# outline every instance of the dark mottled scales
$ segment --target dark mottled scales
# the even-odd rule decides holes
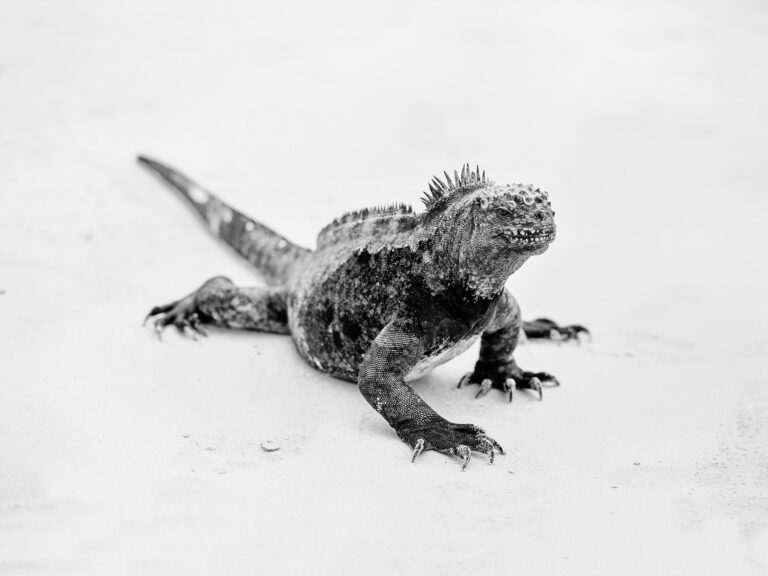
[[[433,178],[423,200],[428,210],[418,214],[404,204],[348,212],[321,230],[315,252],[302,248],[230,207],[180,173],[151,159],[139,158],[187,199],[215,233],[259,270],[270,287],[238,287],[225,277],[214,277],[186,297],[151,309],[158,335],[168,324],[188,333],[205,334],[204,325],[291,334],[302,357],[322,371],[358,383],[362,395],[412,449],[414,458],[424,450],[436,450],[461,457],[465,468],[473,451],[485,452],[492,460],[502,447],[478,426],[448,422],[427,405],[407,383],[466,349],[480,335],[480,355],[473,372],[462,378],[460,384],[479,384],[478,396],[496,387],[511,396],[514,389],[529,388],[541,394],[541,382],[558,383],[549,373],[523,371],[514,361],[513,352],[523,331],[530,337],[571,339],[586,331],[582,326],[560,326],[545,318],[522,323],[518,304],[505,288],[505,282],[530,256],[543,253],[555,236],[554,215],[546,193],[529,185],[495,185],[479,171],[466,166],[443,179]]]
[[[418,255],[405,247],[372,254],[364,249],[356,253],[326,279],[314,293],[310,301],[302,308],[301,319],[308,344],[314,355],[320,359],[324,369],[337,376],[352,381],[357,381],[357,373],[364,354],[383,327],[395,317],[406,303],[399,296],[408,292],[412,277],[402,271],[415,267]]]

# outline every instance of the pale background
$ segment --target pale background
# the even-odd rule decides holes
[[[764,2],[402,2],[92,2],[2,2],[0,16],[0,574],[764,574],[768,568],[768,390],[766,383],[766,195],[768,11]],[[140,322],[148,307],[183,295],[214,274],[227,274],[240,284],[257,283],[257,275],[210,238],[177,198],[134,164],[139,151],[164,159],[295,241],[311,247],[318,229],[340,211],[401,200],[415,205],[431,174],[477,161],[499,182],[531,182],[550,191],[558,219],[558,240],[546,254],[529,262],[509,283],[528,317],[546,315],[592,328],[591,345],[529,345],[518,354],[523,367],[554,372],[564,383],[539,402],[523,392],[511,406],[496,391],[477,401],[454,385],[475,360],[475,349],[415,384],[419,393],[448,419],[480,424],[509,450],[493,467],[479,454],[464,473],[452,458],[428,452],[413,466],[409,451],[351,385],[322,375],[301,362],[288,337],[217,332],[199,344],[169,332],[161,345]],[[269,455],[258,446],[267,439],[282,447]]]

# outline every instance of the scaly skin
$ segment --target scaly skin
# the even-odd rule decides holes
[[[183,195],[217,234],[261,271],[271,288],[240,288],[224,277],[214,277],[184,299],[151,309],[158,335],[166,325],[175,325],[181,332],[204,333],[203,324],[291,334],[301,356],[320,371],[357,383],[363,396],[413,450],[413,459],[424,450],[435,450],[460,457],[465,469],[473,450],[486,453],[492,461],[501,446],[476,425],[451,423],[433,411],[407,383],[460,353],[481,337],[480,356],[473,371],[458,384],[479,384],[478,397],[495,387],[506,392],[511,400],[513,388],[529,388],[541,394],[541,383],[558,381],[548,373],[522,371],[512,357],[523,330],[530,337],[569,339],[587,331],[581,326],[561,327],[546,319],[523,323],[517,302],[505,288],[505,282],[530,256],[543,253],[555,236],[554,214],[546,192],[523,185],[498,186],[467,166],[460,173],[433,180],[424,200],[427,210],[417,215],[405,205],[363,210],[340,217],[321,231],[315,252],[303,249],[230,207],[176,171],[152,160],[139,158]]]

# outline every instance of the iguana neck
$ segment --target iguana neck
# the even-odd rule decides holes
[[[472,265],[458,271],[457,277],[464,284],[480,299],[492,298],[502,292],[509,277],[524,264],[528,257],[513,252],[508,256],[482,262],[477,262]]]
[[[529,256],[510,250],[501,252],[490,247],[471,245],[471,235],[458,229],[450,237],[434,229],[422,245],[425,280],[431,291],[435,293],[458,287],[472,295],[476,299],[490,299],[502,292],[509,277],[526,262]]]

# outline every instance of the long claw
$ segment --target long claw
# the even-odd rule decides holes
[[[481,451],[488,455],[489,459],[489,464],[493,464],[495,456],[494,443],[495,442],[490,439],[486,437],[481,447]]]
[[[194,312],[189,318],[189,322],[193,330],[198,334],[206,338],[208,335],[207,331],[204,330],[200,324],[199,316]]]
[[[197,335],[207,336],[206,331],[201,327],[202,322],[200,317],[194,307],[194,302],[190,296],[167,304],[153,307],[145,318],[144,323],[154,317],[154,330],[159,340],[162,340],[162,334],[166,328],[172,325],[182,336],[189,337],[196,341],[198,340]]]
[[[513,401],[513,394],[514,390],[516,387],[516,381],[512,378],[510,377],[506,380],[505,385],[505,389],[508,391],[509,395],[509,402],[512,403]]]
[[[588,329],[580,325],[571,325],[557,328],[559,330],[561,337],[564,341],[569,341],[574,340],[577,344],[581,344],[581,340],[580,335],[583,334],[591,341],[591,335]]]
[[[591,333],[588,329],[583,326],[579,325],[575,325],[571,327],[575,330],[575,335],[576,339],[580,341],[581,334],[584,334],[587,338],[588,341],[592,342],[592,337]]]
[[[184,333],[185,337],[188,332],[193,341],[198,341],[196,332],[190,322],[185,318],[182,322],[182,327],[183,325]]]
[[[166,313],[169,311],[175,306],[176,302],[175,302],[164,305],[158,306],[153,307],[145,317],[142,325],[146,325],[146,322],[153,316]]]
[[[191,324],[192,329],[199,335],[203,337],[208,337],[208,333],[198,324]]]
[[[458,384],[457,388],[460,388],[468,383],[471,377],[472,373],[466,373],[460,380]]]
[[[147,314],[144,318],[142,325],[145,327],[147,322],[151,317],[156,315],[160,313],[160,307],[153,307]]]
[[[162,317],[154,322],[154,330],[158,338],[158,340],[162,341],[162,333],[165,327]]]
[[[412,454],[412,463],[416,461],[415,460],[424,450],[425,442],[423,438],[422,438],[417,441]]]
[[[480,388],[474,397],[476,399],[487,394],[492,387],[492,381],[487,378],[483,380],[480,385]]]
[[[547,375],[547,377],[543,380],[546,382],[550,382],[556,386],[557,387],[561,386],[559,380],[555,377],[551,375]]]
[[[543,395],[541,383],[540,379],[537,377],[532,377],[529,382],[533,390],[538,392],[540,401],[543,400]]]
[[[465,471],[470,461],[471,457],[471,449],[466,445],[460,445],[454,449],[455,454],[462,459],[462,471]]]

